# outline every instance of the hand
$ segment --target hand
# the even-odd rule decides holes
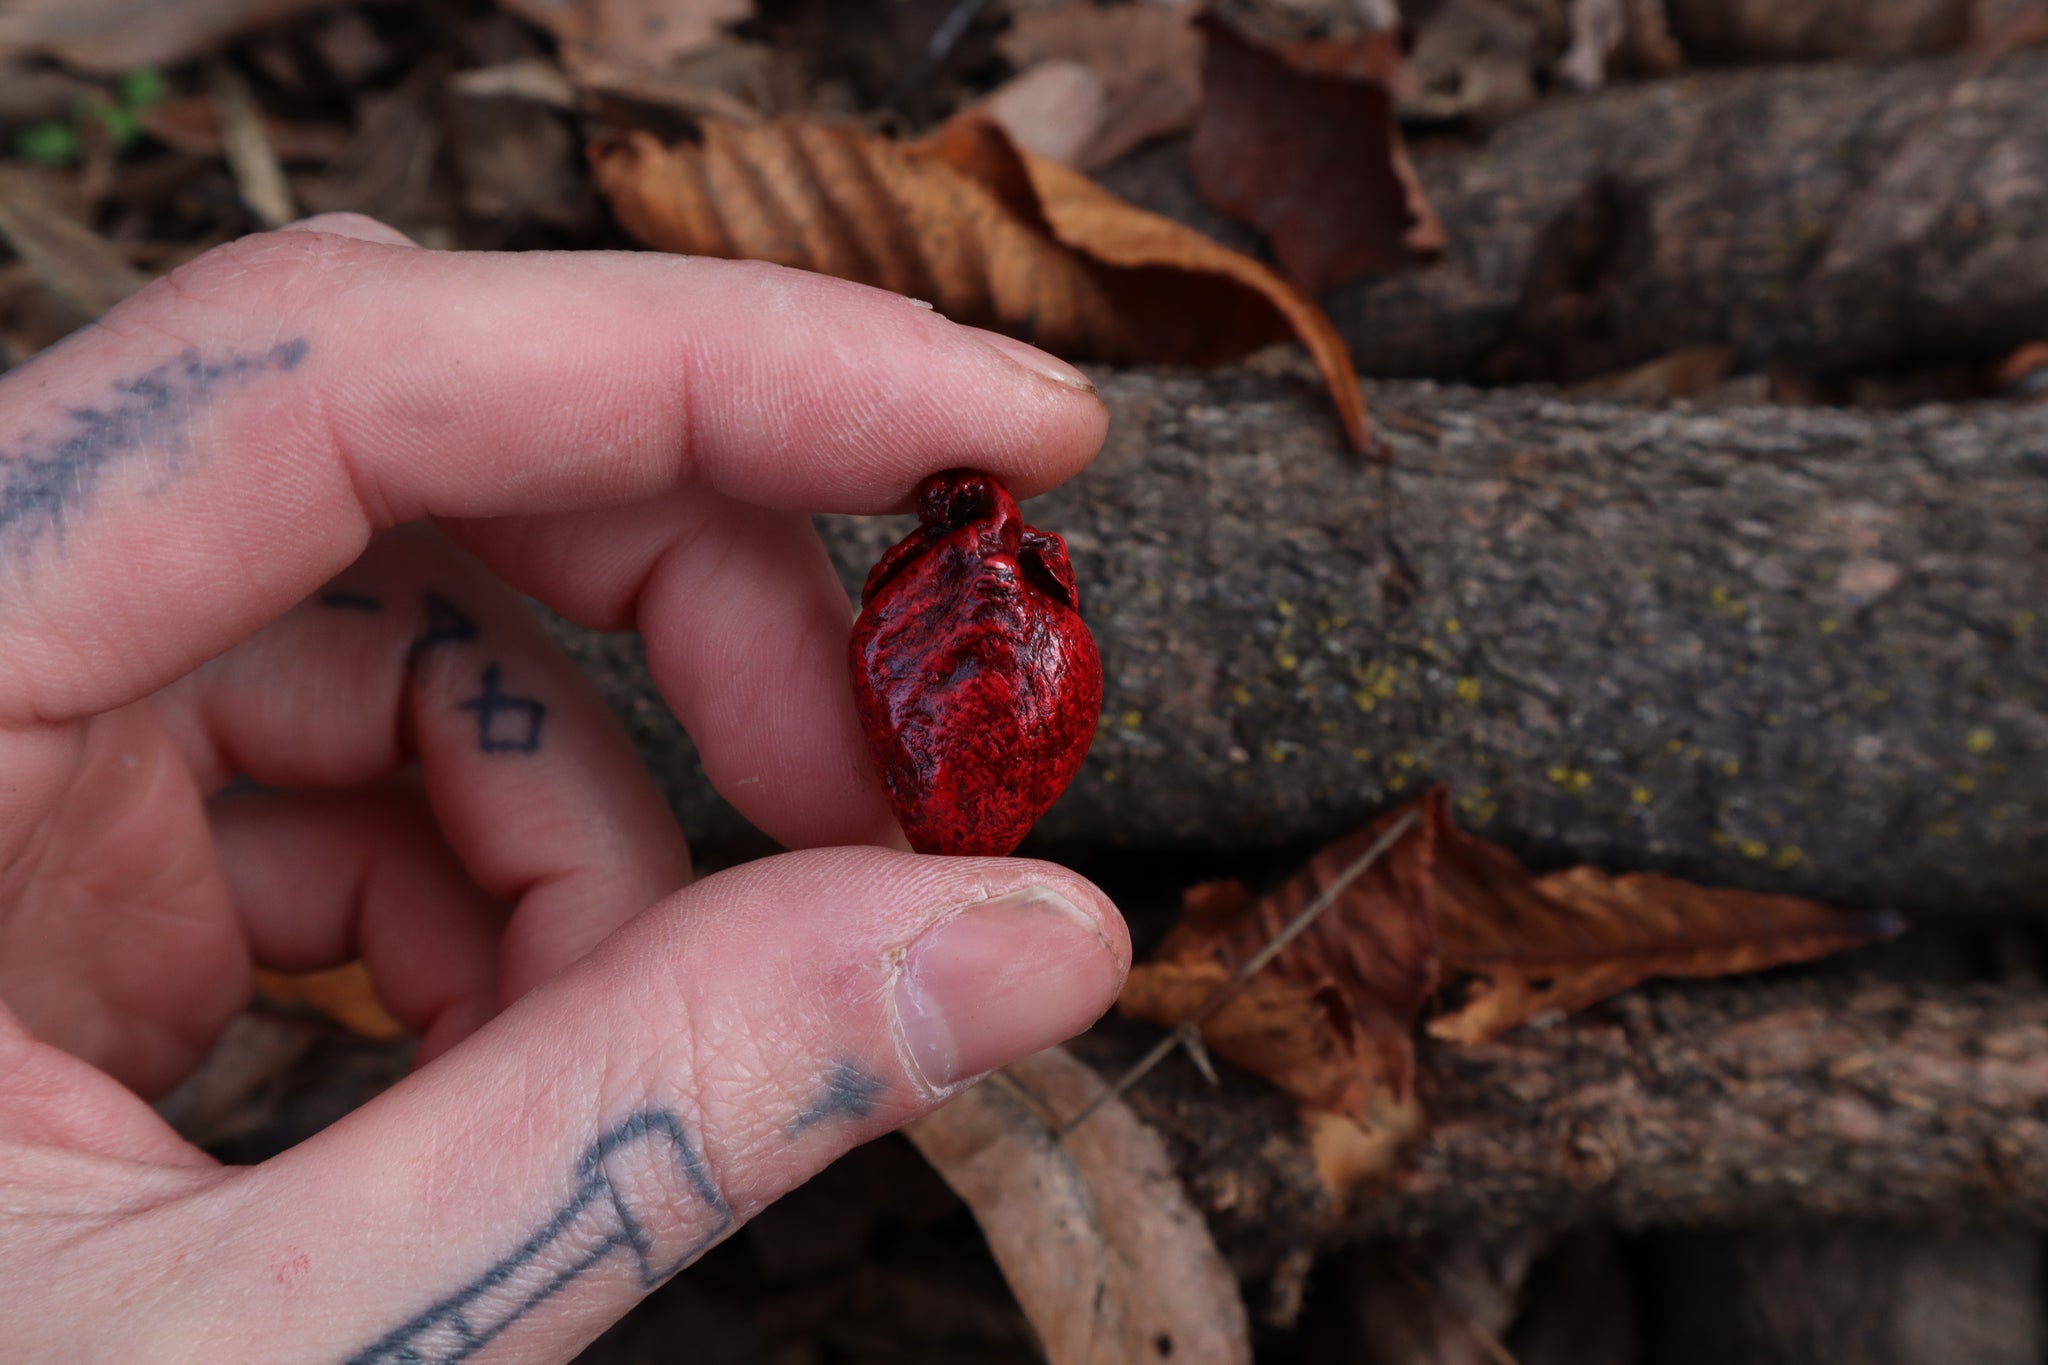
[[[0,1354],[12,1361],[565,1361],[651,1287],[845,1150],[927,1111],[976,1075],[1080,1030],[1112,1001],[1129,955],[1121,920],[1099,891],[1058,867],[1018,860],[921,858],[875,846],[897,837],[857,734],[843,655],[851,613],[807,514],[897,509],[921,475],[963,463],[991,469],[1025,495],[1074,474],[1101,441],[1105,414],[1076,372],[1025,345],[956,326],[896,296],[775,267],[641,254],[493,256],[425,252],[370,220],[336,215],[211,251],[0,382],[0,1134]],[[301,971],[357,958],[432,1061],[384,1096],[261,1167],[226,1169],[180,1139],[144,1102],[185,1076],[248,996],[250,963]],[[641,630],[654,677],[697,743],[714,786],[791,852],[691,884],[685,843],[610,713],[524,610],[520,591],[591,627]],[[221,794],[240,775],[264,793]]]

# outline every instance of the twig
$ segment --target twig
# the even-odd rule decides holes
[[[96,317],[148,283],[148,276],[133,268],[118,247],[55,205],[41,178],[14,168],[0,168],[0,242],[4,242],[50,291],[74,305],[88,317]]]
[[[234,176],[243,201],[267,228],[278,228],[298,217],[288,183],[248,85],[224,59],[214,63],[210,72],[210,92],[218,122],[223,151]]]
[[[927,43],[925,52],[900,76],[883,102],[890,107],[898,107],[922,86],[931,75],[944,63],[975,20],[987,6],[989,0],[958,0],[934,29]]]
[[[1250,978],[1270,963],[1319,918],[1360,877],[1381,858],[1420,820],[1421,811],[1411,809],[1369,846],[1258,952],[1242,963],[1202,1004],[1144,1055],[1113,1084],[1056,1131],[1062,1141],[1105,1104],[1122,1096],[1172,1051],[1192,1041],[1199,1046],[1200,1025],[1219,1010]]]

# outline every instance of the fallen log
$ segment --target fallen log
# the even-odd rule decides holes
[[[1741,369],[1789,366],[1811,374],[1941,360],[1993,358],[2039,336],[2048,306],[2048,100],[2048,52],[2013,52],[1979,73],[1967,56],[1879,66],[1839,64],[1692,75],[1549,102],[1497,129],[1480,148],[1418,154],[1415,166],[1449,237],[1444,260],[1430,269],[1345,287],[1326,301],[1364,373],[1507,380],[1588,378],[1693,345],[1733,344]]]
[[[1323,297],[1363,374],[1500,381],[1590,379],[1689,347],[1729,344],[1739,371],[1782,369],[1810,377],[1897,365],[1992,360],[2041,335],[2048,310],[2048,100],[2048,51],[2019,51],[1979,71],[1967,55],[1878,66],[1847,63],[1686,74],[1576,97],[1556,96],[1495,128],[1482,143],[1425,139],[1412,150],[1415,168],[1448,237],[1443,259],[1432,267],[1344,286]],[[1104,183],[1130,200],[1256,253],[1258,236],[1202,202],[1188,173],[1182,141],[1143,150],[1103,172]]]
[[[1232,371],[1205,377],[1134,372],[1100,376],[1113,421],[1107,449],[1086,474],[1026,510],[1068,537],[1108,678],[1103,722],[1084,771],[1025,850],[1071,860],[1135,849],[1241,870],[1263,852],[1284,863],[1439,780],[1454,785],[1462,822],[1545,866],[1581,861],[1914,912],[2048,909],[2048,558],[2048,407],[1927,408],[1901,413],[1759,407],[1647,409],[1514,392],[1385,383],[1369,390],[1392,463],[1368,465],[1346,455],[1324,403],[1305,380]],[[636,641],[564,633],[626,719],[695,841],[712,851],[759,846],[742,821],[709,793],[690,748],[638,664]],[[827,518],[826,538],[850,588],[904,524]]]
[[[1959,986],[1834,968],[1757,978],[1643,986],[1585,1012],[1469,1048],[1421,1040],[1418,1089],[1429,1126],[1380,1174],[1343,1196],[1324,1181],[1294,1103],[1272,1086],[1225,1064],[1213,1089],[1185,1058],[1168,1059],[1125,1099],[1162,1136],[1181,1179],[1239,1276],[1256,1280],[1330,1246],[1371,1238],[1551,1232],[1572,1226],[1711,1227],[1817,1219],[2048,1227],[2048,995],[2036,984]],[[164,1109],[226,1161],[257,1162],[305,1138],[404,1075],[412,1042],[326,1039],[276,1088],[247,1095],[246,1060],[228,1043]],[[1153,1041],[1157,1030],[1112,1017],[1068,1047],[1106,1078],[1115,1078]]]
[[[1169,1062],[1127,1098],[1165,1136],[1184,1179],[1240,1274],[1265,1274],[1298,1248],[1378,1235],[1609,1223],[1626,1228],[1852,1218],[1951,1225],[1976,1219],[2042,1226],[2048,1219],[2048,1000],[2039,990],[1884,982],[1811,974],[1797,979],[1644,987],[1587,1013],[1471,1048],[1423,1043],[1420,1086],[1432,1126],[1383,1179],[1358,1188],[1347,1206],[1321,1180],[1289,1100],[1229,1068],[1213,1091],[1186,1061]],[[1101,1028],[1072,1047],[1106,1075],[1114,1075],[1151,1035],[1125,1025]]]

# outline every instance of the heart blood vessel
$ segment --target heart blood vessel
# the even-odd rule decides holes
[[[1080,616],[1073,570],[1061,537],[1026,526],[1014,499],[994,476],[954,469],[925,479],[917,491],[919,527],[885,553],[868,575],[849,648],[857,711],[889,800],[914,849],[922,853],[1000,855],[1010,852],[1078,772],[1094,734],[1102,696],[1101,664],[1095,644]]]

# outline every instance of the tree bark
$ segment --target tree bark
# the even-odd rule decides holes
[[[1974,75],[1970,56],[1875,67],[1845,64],[1686,76],[1546,103],[1497,129],[1481,148],[1418,154],[1416,168],[1449,236],[1445,259],[1430,269],[1345,287],[1326,301],[1365,374],[1568,380],[1613,371],[1690,345],[1733,344],[1743,369],[1785,365],[1810,373],[1996,356],[2039,336],[2048,306],[2048,61],[2048,52],[2016,52]]]
[[[1430,268],[1346,285],[1323,297],[1364,374],[1505,381],[1590,379],[1687,347],[1730,344],[1743,372],[1782,368],[1808,377],[1902,365],[1992,360],[2041,335],[2048,308],[2048,100],[2048,51],[2017,51],[1977,72],[1970,54],[1874,67],[1850,63],[1703,73],[1614,87],[1586,97],[1555,97],[1495,128],[1483,143],[1421,140],[1412,150],[1417,173],[1448,234],[1444,259]],[[1184,142],[1146,149],[1105,170],[1102,180],[1125,198],[1257,254],[1259,237],[1202,202],[1187,170]]]
[[[1370,390],[1392,463],[1364,465],[1343,453],[1325,400],[1302,380],[1236,371],[1207,376],[1103,373],[1112,435],[1094,467],[1026,512],[1068,538],[1107,674],[1104,719],[1085,769],[1024,850],[1086,863],[1093,854],[1171,854],[1170,882],[1210,867],[1286,863],[1440,780],[1454,785],[1463,822],[1542,866],[1588,861],[1910,912],[2048,910],[2048,589],[2048,407],[1927,408],[1899,414],[1761,407],[1643,409],[1524,393],[1385,383]],[[613,699],[700,847],[750,852],[760,840],[708,792],[693,754],[638,663],[636,641],[565,634]],[[826,538],[850,590],[905,521],[827,519]]]
[[[1367,1236],[1515,1226],[1733,1224],[1809,1218],[1859,1218],[1953,1225],[1974,1219],[2043,1225],[2048,1216],[2048,999],[2037,990],[1869,982],[1813,974],[1800,979],[1644,987],[1584,1014],[1469,1049],[1424,1042],[1420,1086],[1432,1125],[1381,1184],[1362,1187],[1345,1208],[1320,1181],[1289,1100],[1228,1069],[1221,1089],[1211,1090],[1185,1061],[1170,1062],[1132,1092],[1129,1102],[1167,1136],[1184,1179],[1241,1273],[1268,1272],[1294,1248]],[[1127,1025],[1099,1030],[1074,1047],[1112,1077],[1152,1036]]]

